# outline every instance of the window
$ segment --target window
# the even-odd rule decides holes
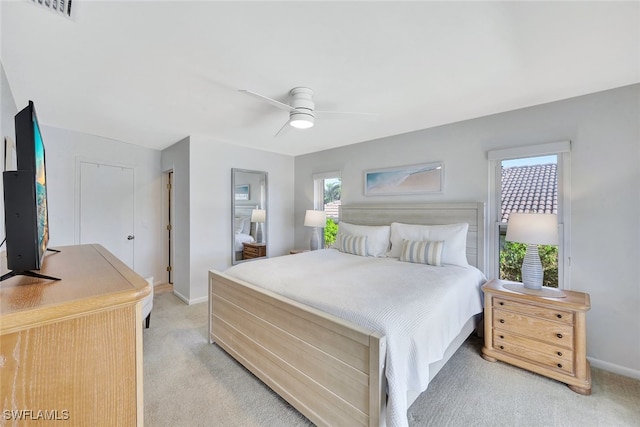
[[[570,144],[569,141],[532,146],[520,147],[512,149],[491,151],[489,155],[492,178],[492,187],[490,192],[493,196],[489,208],[490,221],[494,224],[490,238],[490,258],[489,275],[508,280],[521,281],[520,271],[526,248],[524,244],[505,241],[509,215],[514,212],[527,213],[550,213],[558,215],[559,246],[539,246],[544,272],[543,285],[552,287],[567,288],[569,283],[569,241],[568,236],[569,222],[569,154]]]
[[[521,268],[527,244],[505,241],[508,219],[512,213],[535,213],[558,214],[557,155],[548,156],[520,158],[501,161],[501,192],[500,217],[498,218],[499,240],[499,278],[509,280],[521,282]],[[558,246],[542,245],[538,248],[541,258],[544,272],[543,285],[553,287],[558,287]]]
[[[325,211],[327,218],[327,224],[324,230],[324,243],[325,247],[331,246],[335,241],[335,237],[337,233],[337,226],[339,215],[339,209],[341,201],[341,180],[339,172],[328,172],[330,173],[314,174],[314,209]]]

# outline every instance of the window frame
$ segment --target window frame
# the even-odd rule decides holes
[[[331,171],[329,172],[316,173],[312,174],[314,191],[313,202],[314,210],[320,210],[324,211],[324,202],[325,180],[330,179],[340,179],[342,186],[342,179],[340,171]],[[325,240],[323,237],[321,240],[321,248],[325,248]],[[339,218],[334,218],[334,222],[337,223],[339,222]],[[324,227],[321,232],[324,236]]]
[[[342,180],[341,173],[340,171],[331,171],[329,172],[315,173],[312,175],[314,188],[314,197],[313,202],[315,210],[324,210],[324,181],[327,179],[338,179]]]
[[[489,169],[489,189],[488,208],[489,252],[488,271],[489,277],[499,277],[500,270],[499,263],[499,241],[501,209],[501,161],[516,159],[549,155],[557,155],[558,215],[558,229],[560,244],[558,248],[558,289],[571,289],[571,257],[570,242],[571,194],[570,190],[571,164],[571,140],[541,144],[529,145],[488,151]]]

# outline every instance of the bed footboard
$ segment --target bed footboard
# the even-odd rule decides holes
[[[385,383],[383,374],[386,342],[384,337],[353,324],[216,271],[209,271],[209,327],[210,341],[217,344],[314,423],[321,426],[384,426]]]

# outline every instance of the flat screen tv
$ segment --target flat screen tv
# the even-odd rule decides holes
[[[31,271],[41,269],[48,246],[49,238],[49,228],[47,199],[45,150],[35,109],[34,103],[30,100],[28,105],[15,116],[17,170],[3,172],[7,267],[11,271],[0,277],[0,281],[18,275],[23,275],[55,280],[59,279]]]

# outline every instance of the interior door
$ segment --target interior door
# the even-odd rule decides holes
[[[134,174],[133,168],[86,162],[82,161],[80,165],[79,189],[79,244],[99,243],[133,269],[134,265]]]

